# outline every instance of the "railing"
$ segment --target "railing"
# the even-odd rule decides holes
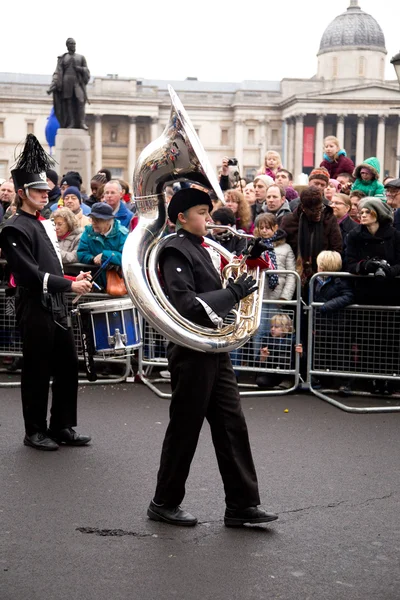
[[[393,398],[390,405],[370,406],[350,406],[331,396],[341,391],[333,389],[317,390],[314,378],[338,378],[345,383],[349,381],[358,382],[367,381],[370,386],[373,381],[382,383],[382,390],[386,382],[398,382],[400,373],[400,306],[352,305],[342,310],[326,314],[321,312],[321,303],[314,302],[316,276],[338,276],[338,273],[325,272],[313,276],[310,282],[310,292],[308,334],[307,377],[310,391],[323,400],[347,412],[360,413],[399,412],[400,406],[395,406],[396,398]],[[371,393],[361,390],[354,391],[342,390],[346,395],[371,397]],[[340,273],[341,277],[354,279],[360,277],[347,273]],[[371,285],[378,285],[378,281],[371,278]]]
[[[292,275],[296,281],[296,288],[295,297],[292,301],[272,300],[263,300],[263,306],[260,327],[253,338],[243,346],[231,353],[232,364],[238,379],[241,396],[245,397],[281,395],[294,391],[298,387],[300,376],[300,354],[295,352],[295,346],[301,343],[301,285],[299,275],[293,271],[272,270],[266,271],[266,275],[271,274]],[[169,383],[167,358],[166,357],[167,340],[157,332],[147,323],[143,323],[143,343],[139,353],[138,378],[155,393],[162,398],[170,398],[172,393],[161,390],[159,386]],[[278,340],[274,341],[269,334],[271,319],[277,315],[285,315],[284,322],[292,322],[292,330]],[[261,347],[270,340],[270,357],[265,360],[261,360]],[[164,377],[158,376],[151,378],[154,370],[161,367]],[[268,285],[267,277],[264,285]]]

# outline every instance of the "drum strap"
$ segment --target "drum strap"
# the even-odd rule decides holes
[[[91,326],[90,314],[81,312],[79,314],[79,325],[81,336],[83,359],[84,357],[85,368],[88,381],[97,381],[97,376],[94,358],[94,347]],[[70,315],[77,316],[77,311],[72,311]]]

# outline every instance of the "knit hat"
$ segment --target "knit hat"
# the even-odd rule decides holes
[[[58,175],[56,171],[52,169],[50,169],[46,171],[46,176],[56,187],[58,184]]]
[[[67,172],[67,174],[63,175],[60,186],[61,185],[76,186],[79,190],[82,184],[82,179],[79,173],[77,172],[69,171],[71,172]]]
[[[260,180],[267,186],[274,184],[274,182],[273,178],[268,175],[263,174],[257,175],[256,176],[253,181]]]
[[[329,179],[329,184],[331,187],[335,187],[335,190],[338,191],[341,185],[339,181],[335,179]]]
[[[384,187],[387,188],[394,188],[399,189],[400,187],[400,178],[396,178],[398,179],[394,179],[386,183]]]
[[[177,223],[178,214],[198,205],[208,205],[210,212],[214,209],[209,195],[205,192],[195,188],[184,188],[174,194],[168,206],[168,217],[172,223]]]
[[[366,168],[370,170],[378,181],[380,174],[380,163],[377,157],[371,157],[363,161],[364,162],[359,165],[355,168],[353,175],[356,179],[361,179],[360,172],[362,168]]]
[[[80,203],[82,199],[80,190],[76,187],[74,186],[70,186],[63,191],[62,195],[63,199],[68,195],[74,194],[74,195],[78,197]]]
[[[112,207],[106,203],[102,202],[99,202],[92,205],[91,211],[88,215],[100,219],[109,220],[115,218],[113,212]]]
[[[325,167],[317,167],[312,170],[309,176],[309,185],[312,179],[319,179],[324,181],[328,184],[330,179],[330,175],[328,171]]]
[[[368,197],[361,200],[359,204],[359,211],[364,208],[365,208],[376,213],[378,222],[381,224],[388,222],[393,222],[393,212],[390,206],[382,201],[383,200],[373,197]]]

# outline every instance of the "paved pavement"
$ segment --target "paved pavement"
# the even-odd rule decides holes
[[[223,492],[208,428],[204,427],[188,483],[184,506],[199,518],[199,526],[190,529],[176,528],[146,520],[146,509],[153,492],[162,440],[168,417],[168,402],[158,398],[142,385],[124,384],[117,386],[87,386],[80,391],[80,431],[93,434],[93,445],[85,448],[62,448],[54,453],[41,453],[22,445],[22,424],[18,389],[0,389],[0,600],[226,600],[398,600],[400,596],[399,438],[400,414],[348,415],[310,396],[247,399],[242,401],[248,422],[264,507],[279,512],[279,521],[266,528],[226,529],[223,524]]]

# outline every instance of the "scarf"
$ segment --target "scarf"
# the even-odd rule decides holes
[[[267,254],[274,270],[278,269],[277,259],[274,247],[274,239],[276,239],[276,232],[271,238],[263,239],[262,242],[267,248],[263,255]],[[268,278],[268,283],[269,289],[273,290],[277,287],[279,280],[279,276],[275,274],[271,274],[267,276]]]
[[[337,162],[340,156],[347,156],[346,150],[340,149],[335,156],[331,158],[325,153],[323,154],[324,160],[331,163],[336,162]]]
[[[302,286],[317,270],[316,258],[324,247],[323,212],[321,215],[321,220],[318,222],[309,221],[304,213],[301,213],[299,220],[298,237],[298,243],[296,263],[296,268],[301,278]]]

